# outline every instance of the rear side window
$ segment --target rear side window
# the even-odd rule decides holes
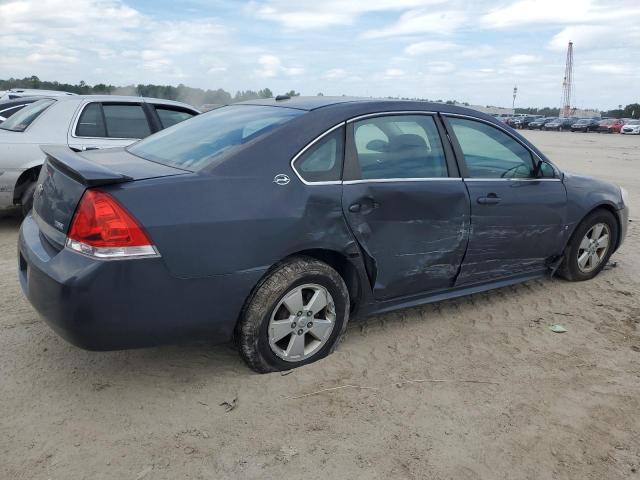
[[[358,176],[362,179],[436,178],[448,176],[445,156],[438,130],[432,117],[427,115],[405,115],[401,116],[384,116],[358,121],[354,125],[355,162],[360,171]]]
[[[144,111],[141,105],[109,104],[103,104],[103,109],[107,133],[107,136],[113,138],[127,138],[138,139],[148,137],[151,133],[150,128]]]
[[[100,103],[91,103],[84,108],[77,124],[75,134],[76,136],[85,137],[107,137]]]
[[[7,130],[19,132],[23,132],[50,106],[56,101],[52,99],[44,99],[35,102],[25,107],[0,124],[0,128]]]
[[[340,180],[342,171],[342,163],[344,148],[344,128],[339,128],[319,140],[303,153],[294,163],[294,167],[300,176],[307,182],[314,182],[335,181]]]
[[[234,105],[220,108],[194,118],[188,122],[181,123],[162,131],[127,148],[130,153],[159,163],[193,171],[202,169],[224,154],[230,154],[240,147],[270,132],[298,116],[303,115],[306,111],[282,107],[246,105]]]
[[[534,163],[530,152],[513,138],[497,128],[482,122],[459,118],[448,118],[449,122],[457,139],[463,154],[469,178],[527,178],[534,175]]]
[[[156,111],[160,119],[163,128],[167,128],[188,119],[192,118],[195,114],[195,113],[182,110],[174,109],[167,108],[159,106],[155,106]]]

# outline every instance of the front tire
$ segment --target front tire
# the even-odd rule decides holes
[[[350,303],[348,290],[342,277],[330,266],[311,257],[302,256],[291,258],[278,266],[257,286],[245,305],[236,332],[236,339],[241,355],[250,368],[259,373],[289,370],[324,358],[336,348],[348,324]]]
[[[570,281],[582,281],[592,279],[602,270],[609,260],[617,244],[618,236],[618,224],[612,213],[603,209],[599,209],[587,216],[576,229],[565,251],[565,257],[559,273],[562,277]]]

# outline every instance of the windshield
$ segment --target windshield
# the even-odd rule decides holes
[[[224,153],[228,153],[242,145],[261,136],[296,117],[305,113],[305,111],[280,107],[245,105],[223,107],[198,116],[157,133],[128,147],[129,152],[140,157],[163,164],[193,171],[201,169],[208,165],[217,157]]]
[[[35,102],[25,107],[0,124],[0,128],[7,130],[18,132],[23,132],[33,123],[38,116],[52,104],[56,101],[52,99],[44,99]]]

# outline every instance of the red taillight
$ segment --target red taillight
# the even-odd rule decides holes
[[[82,253],[100,258],[109,258],[157,255],[157,251],[139,223],[109,194],[96,190],[87,190],[82,197],[75,213],[68,235],[67,246],[72,249]]]

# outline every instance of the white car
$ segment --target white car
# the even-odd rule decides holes
[[[77,94],[69,92],[52,90],[34,89],[14,88],[0,93],[0,100],[5,100],[18,98],[23,97],[28,97],[41,96],[45,97],[58,96],[71,96]]]
[[[76,151],[126,146],[144,137],[201,113],[192,106],[174,101],[140,97],[97,95],[71,95],[43,98],[26,106],[0,124],[0,210],[21,206],[24,215],[31,209],[36,182],[45,157],[40,145],[65,145]]]
[[[627,123],[628,124],[623,125],[620,131],[621,134],[631,134],[640,135],[640,120],[632,120]]]

